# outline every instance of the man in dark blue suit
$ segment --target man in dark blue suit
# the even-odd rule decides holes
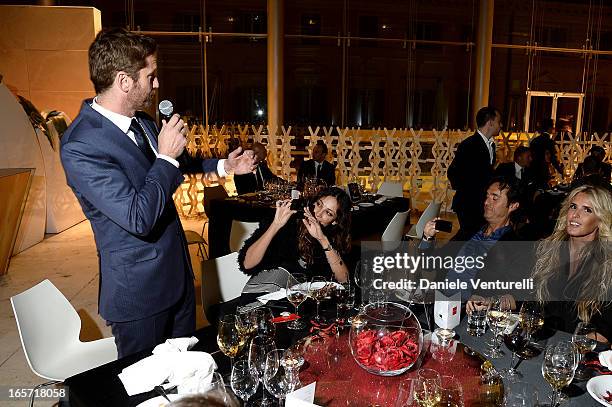
[[[195,309],[193,277],[185,236],[171,196],[184,179],[178,160],[184,150],[186,126],[177,114],[173,116],[158,129],[156,123],[141,110],[149,106],[159,85],[156,75],[156,45],[155,40],[120,29],[100,32],[89,49],[90,76],[97,94],[94,99],[84,101],[80,113],[62,137],[61,157],[67,179],[92,225],[100,263],[99,312],[111,327],[120,357],[154,346],[167,338],[187,335],[195,329]],[[250,172],[254,168],[252,154],[241,154],[238,148],[225,160],[203,160],[200,167],[203,172],[216,171],[221,177],[232,171],[237,174]]]
[[[483,205],[486,195],[487,186],[493,175],[496,158],[494,139],[499,133],[501,129],[501,113],[493,107],[484,107],[478,111],[476,117],[477,131],[459,144],[453,160],[448,169],[447,175],[452,187],[456,191],[452,204],[452,209],[456,212],[461,229],[455,237],[456,241],[467,239],[479,230],[484,221],[483,212]]]
[[[328,147],[322,140],[318,140],[313,149],[311,160],[304,161],[300,167],[297,174],[298,189],[302,189],[306,179],[310,178],[318,180],[323,180],[327,186],[331,186],[335,185],[335,166],[326,160],[326,157],[328,153]]]

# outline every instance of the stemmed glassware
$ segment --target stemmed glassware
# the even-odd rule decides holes
[[[228,314],[223,316],[219,323],[218,328],[217,343],[222,353],[230,358],[231,364],[233,366],[234,359],[240,352],[243,348],[246,342],[247,338],[241,334],[237,326],[235,314]]]
[[[417,370],[417,377],[415,380],[413,387],[413,395],[415,400],[420,407],[436,407],[441,400],[441,379],[439,374],[435,371],[431,369],[426,369],[425,368]]]
[[[440,379],[441,383],[440,387],[441,391],[441,401],[435,407],[464,407],[464,399],[463,388],[459,381],[455,377],[449,376],[441,376]]]
[[[290,369],[287,369],[282,362],[282,360],[285,350],[283,349],[275,349],[267,353],[263,380],[265,388],[277,399],[284,400],[287,395],[294,390],[296,384]]]
[[[534,407],[538,406],[538,392],[532,384],[524,382],[519,381],[506,384],[505,388],[504,407]]]
[[[248,365],[252,375],[257,378],[258,382],[263,382],[266,364],[266,358],[269,352],[273,351],[276,347],[275,343],[272,337],[265,335],[258,335],[253,338],[250,344],[248,358]],[[264,389],[261,405],[265,406],[269,404],[265,397],[265,391]]]
[[[501,370],[500,375],[511,382],[518,380],[523,375],[514,368],[514,361],[517,353],[526,347],[529,343],[527,336],[527,332],[523,330],[519,324],[512,332],[503,335],[504,342],[508,348],[512,353],[512,355],[509,367]]]
[[[572,337],[572,341],[575,346],[579,356],[578,365],[576,370],[575,377],[580,380],[588,379],[588,371],[582,363],[584,355],[594,350],[597,344],[595,337],[596,330],[594,326],[585,322],[579,322]]]
[[[248,360],[239,360],[233,365],[231,375],[231,387],[235,394],[247,404],[248,399],[254,395],[257,389],[259,381],[258,380],[258,376],[252,373],[249,367]]]
[[[487,322],[493,334],[493,339],[490,347],[482,353],[490,358],[495,359],[503,357],[504,353],[499,349],[498,336],[502,329],[506,328],[508,315],[507,314],[508,310],[504,307],[504,303],[499,297],[492,297],[489,301],[487,312]]]
[[[531,341],[532,335],[544,325],[543,309],[541,303],[534,301],[527,301],[522,304],[519,315],[520,324],[526,334],[527,342]]]
[[[326,320],[320,316],[320,303],[327,295],[327,288],[328,282],[326,278],[322,276],[314,276],[311,281],[309,285],[309,294],[316,302],[316,315],[312,320],[318,324],[326,323]]]
[[[551,407],[555,407],[559,404],[559,400],[561,389],[569,385],[573,381],[577,359],[574,345],[570,342],[560,342],[553,345],[548,345],[546,348],[542,365],[542,372],[544,379],[553,387],[553,393],[551,399]]]
[[[265,335],[269,336],[274,337],[276,332],[276,327],[273,321],[274,316],[270,308],[266,307],[261,307],[251,312],[256,322],[256,334],[261,335]]]
[[[245,343],[249,343],[251,339],[257,332],[257,314],[253,311],[247,311],[247,312],[236,313],[236,325],[240,334],[245,337]]]
[[[308,295],[308,284],[306,276],[301,273],[295,273],[297,274],[290,275],[287,282],[286,293],[288,301],[295,306],[295,314],[299,316],[299,306],[304,302]],[[297,320],[291,321],[287,324],[287,328],[294,330],[304,329],[306,325],[302,320],[296,319]]]

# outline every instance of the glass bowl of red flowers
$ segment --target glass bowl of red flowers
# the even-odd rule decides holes
[[[368,305],[353,319],[349,336],[349,344],[354,359],[359,366],[370,373],[383,376],[395,376],[403,373],[412,367],[419,357],[423,344],[423,335],[419,321],[409,308],[401,304],[389,302],[382,302]]]

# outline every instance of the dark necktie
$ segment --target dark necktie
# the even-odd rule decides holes
[[[133,132],[137,144],[139,148],[147,159],[151,164],[155,161],[156,155],[151,147],[144,131],[137,119],[133,118],[129,129]]]
[[[318,179],[319,177],[320,165],[322,164],[316,163],[315,164],[315,178]]]

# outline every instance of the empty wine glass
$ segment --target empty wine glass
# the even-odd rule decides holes
[[[249,368],[252,374],[257,378],[258,382],[263,382],[263,377],[265,369],[266,357],[268,353],[276,348],[275,342],[272,337],[265,335],[257,335],[252,339],[249,347],[248,362]],[[265,396],[265,390],[263,393],[261,404],[263,406],[268,405],[269,403]]]
[[[526,382],[518,381],[516,382],[512,382],[505,385],[504,407],[534,407],[538,406],[538,393],[534,385]]]
[[[455,378],[451,376],[440,376],[440,389],[441,399],[435,407],[464,407],[464,399],[463,388],[459,381]]]
[[[559,342],[559,343],[547,346],[544,355],[542,366],[542,372],[544,379],[553,387],[553,393],[551,399],[551,407],[556,407],[559,403],[559,397],[561,390],[572,382],[576,366],[577,359],[574,345],[570,342]]]
[[[258,376],[253,374],[248,365],[248,360],[239,360],[233,365],[231,375],[231,387],[235,394],[246,403],[250,397],[254,395],[258,386]]]
[[[217,372],[213,372],[210,377],[202,382],[198,387],[197,392],[206,395],[207,399],[211,401],[214,401],[222,405],[232,405],[238,403],[236,399],[226,388],[225,383],[221,375]]]
[[[523,329],[526,333],[527,342],[531,341],[532,335],[544,325],[543,308],[541,303],[536,301],[527,301],[522,304],[520,311],[519,316],[520,323]]]
[[[261,307],[253,311],[253,318],[255,319],[257,326],[256,333],[259,335],[265,335],[269,336],[274,337],[276,332],[276,327],[273,321],[274,316],[270,308],[266,307]]]
[[[291,373],[281,362],[285,349],[274,349],[267,354],[265,366],[263,382],[265,387],[273,396],[282,401],[288,394],[294,390],[295,386],[295,382]]]
[[[584,355],[594,350],[597,344],[595,337],[596,329],[593,325],[585,322],[579,322],[572,337],[572,341],[575,346],[579,356],[578,365],[575,374],[576,379],[584,380],[589,378],[588,370],[582,362]]]
[[[326,320],[320,316],[320,302],[326,297],[327,293],[327,288],[328,282],[326,278],[322,276],[314,276],[311,281],[309,287],[309,293],[310,297],[316,301],[316,315],[312,320],[318,324],[326,323]]]
[[[299,306],[306,300],[308,293],[308,286],[307,277],[301,273],[295,273],[297,274],[290,275],[287,281],[286,293],[288,301],[295,306],[295,312],[299,317]],[[287,324],[287,329],[297,330],[305,328],[306,324],[299,319],[291,321]]]

